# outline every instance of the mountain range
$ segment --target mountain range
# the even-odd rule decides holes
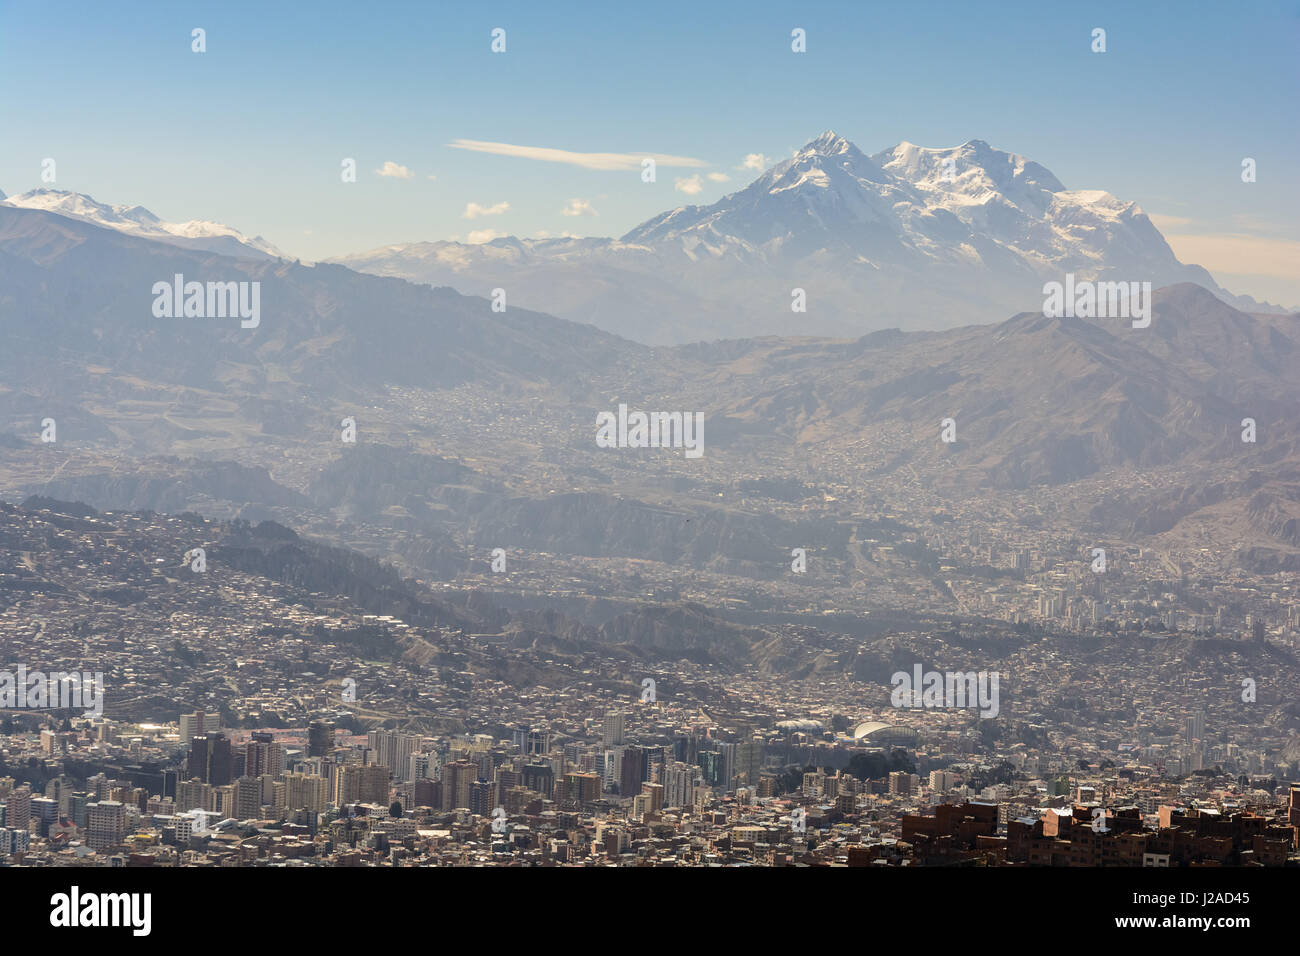
[[[710,205],[677,207],[642,223],[619,238],[498,238],[481,245],[442,241],[394,245],[331,260],[358,270],[487,295],[493,287],[507,288],[512,301],[652,344],[787,334],[795,326],[802,334],[855,336],[881,328],[936,329],[992,321],[1042,306],[1042,284],[1073,272],[1078,279],[1149,281],[1156,287],[1192,281],[1247,312],[1275,310],[1220,288],[1206,269],[1181,263],[1141,207],[1100,190],[1070,190],[1040,164],[975,139],[954,148],[925,148],[905,142],[871,156],[829,130],[746,186]],[[792,316],[792,289],[805,292],[807,312]]]
[[[1190,281],[1244,312],[1285,311],[1224,290],[1203,267],[1181,263],[1141,207],[1103,191],[1068,189],[1044,166],[976,139],[953,148],[927,148],[905,142],[870,156],[829,130],[737,191],[710,205],[675,207],[614,238],[498,238],[480,244],[434,241],[392,245],[327,260],[355,270],[483,296],[504,287],[511,304],[584,323],[651,345],[787,334],[796,326],[801,334],[855,337],[881,328],[938,329],[999,321],[1013,313],[1041,308],[1043,283],[1071,273],[1079,280],[1149,281],[1156,288]],[[108,205],[80,193],[38,188],[0,203],[15,208],[40,210],[187,249],[262,260],[287,258],[268,241],[211,221],[165,222],[142,206]],[[807,311],[792,312],[794,289],[802,289]]]
[[[7,349],[0,356],[4,385],[65,397],[84,391],[87,363],[108,381],[169,383],[248,396],[302,398],[302,388],[320,388],[337,395],[383,383],[452,386],[468,381],[581,381],[585,369],[630,345],[596,330],[516,308],[496,316],[483,301],[398,280],[364,275],[333,264],[309,266],[278,259],[227,256],[128,234],[77,218],[0,203],[0,302]],[[267,317],[258,329],[242,329],[239,319],[158,319],[152,312],[154,284],[180,274],[192,281],[260,282],[261,313]]]
[[[811,541],[846,568],[853,559],[850,535],[831,517],[805,521],[785,504],[736,508],[732,501],[822,502],[825,476],[804,461],[834,461],[840,481],[918,485],[957,501],[962,496],[1093,481],[1078,507],[1098,527],[1158,536],[1191,519],[1227,523],[1258,550],[1256,564],[1300,563],[1300,387],[1293,372],[1300,334],[1296,315],[1244,312],[1194,281],[1158,289],[1148,329],[1111,319],[1050,318],[1032,309],[994,323],[935,332],[887,329],[849,338],[750,338],[667,348],[646,346],[593,327],[517,307],[498,313],[482,298],[325,264],[214,254],[41,209],[0,206],[0,489],[83,499],[95,505],[296,519],[312,511],[321,528],[379,521],[414,565],[450,572],[468,560],[446,536],[484,548],[503,540],[574,555],[646,559],[760,577],[776,572],[766,558],[786,539]],[[701,410],[707,421],[705,468],[649,469],[638,456],[600,453],[592,438],[596,412],[622,402],[634,407]],[[258,281],[263,321],[247,330],[237,320],[158,318],[151,311],[153,285],[178,273],[197,281]],[[362,447],[340,447],[339,422],[352,413],[361,419]],[[58,419],[59,445],[45,448],[36,438],[43,418]],[[711,228],[683,220],[651,227],[677,235]],[[1238,437],[1246,417],[1258,422],[1259,442],[1245,446]],[[1130,476],[1180,468],[1182,476],[1152,484]],[[957,422],[957,442],[939,442],[939,422],[951,416]],[[1026,165],[1025,183],[1046,178]]]
[[[260,236],[250,238],[233,228],[216,222],[193,220],[181,223],[166,222],[142,206],[111,205],[99,202],[86,195],[74,192],[39,188],[7,199],[0,192],[0,202],[16,208],[41,210],[80,220],[135,236],[152,239],[193,250],[217,253],[230,256],[262,259],[271,258],[286,258],[283,253]]]

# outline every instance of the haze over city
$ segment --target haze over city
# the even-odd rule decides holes
[[[1300,865],[1300,310],[1294,5],[997,5],[526,6],[8,3],[0,12],[0,83],[27,94],[0,103],[0,867],[263,870],[372,867],[860,868],[894,880],[898,869],[1248,871]],[[1230,896],[1198,904],[1244,928],[1266,906]],[[1097,911],[1116,920],[1166,905],[1141,893]],[[59,882],[50,925],[76,927],[73,888]]]

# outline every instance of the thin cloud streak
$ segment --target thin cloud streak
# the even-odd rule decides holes
[[[464,139],[458,139],[447,145],[452,148],[540,161],[562,163],[595,170],[640,170],[643,160],[647,158],[654,159],[656,165],[674,167],[701,167],[709,165],[706,161],[695,158],[653,153],[587,153],[551,148]]]

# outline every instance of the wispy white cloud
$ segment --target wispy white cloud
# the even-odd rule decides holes
[[[717,171],[706,174],[708,179],[715,182],[726,182],[730,181],[730,176],[722,172],[715,172]]]
[[[745,157],[741,164],[736,169],[760,171],[765,170],[770,163],[770,159],[761,153],[749,153]]]
[[[691,176],[683,178],[676,178],[674,185],[675,189],[689,195],[698,195],[703,189],[703,183],[699,174],[695,174]]]
[[[502,215],[509,210],[510,206],[508,202],[503,201],[490,206],[484,206],[474,202],[468,203],[462,217],[470,220],[486,216]]]
[[[579,198],[572,198],[562,211],[563,215],[572,217],[589,215],[594,216],[599,215],[588,200]]]
[[[382,167],[374,171],[380,176],[401,179],[409,179],[413,178],[413,173],[409,168],[391,161],[385,161]]]
[[[470,231],[467,237],[467,244],[481,244],[486,243],[496,238],[503,237],[508,234],[489,228],[487,229]]]
[[[696,158],[653,153],[587,153],[551,148],[464,139],[457,139],[448,145],[453,148],[540,161],[563,163],[596,170],[640,170],[643,159],[652,158],[657,165],[672,167],[702,167],[709,164]]]

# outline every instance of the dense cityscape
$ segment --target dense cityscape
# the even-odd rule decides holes
[[[0,870],[10,927],[35,946],[227,946],[267,939],[350,948],[469,926],[526,946],[558,916],[607,945],[808,945],[807,938],[990,945],[1135,933],[1177,948],[1180,932],[1230,947],[1241,930],[1295,936],[1288,877],[1300,862],[1300,190],[1295,4],[957,3],[540,4],[163,2],[0,1],[0,205]],[[628,915],[668,931],[619,933]]]
[[[41,661],[43,677],[95,667],[102,706],[6,712],[0,730],[0,842],[11,864],[43,866],[772,865],[1283,865],[1297,862],[1298,788],[1294,698],[1287,691],[1299,635],[1291,592],[1240,594],[1225,583],[1213,611],[1187,618],[1117,593],[1101,598],[1121,612],[1098,620],[1074,609],[1100,606],[1093,572],[1074,573],[1036,550],[1016,553],[1026,577],[1052,583],[1036,604],[1004,619],[894,621],[877,653],[920,666],[998,671],[998,714],[986,720],[975,706],[898,706],[889,661],[865,656],[859,640],[796,620],[765,629],[708,619],[706,608],[683,600],[664,621],[652,611],[629,612],[603,641],[583,641],[532,611],[497,607],[487,581],[423,587],[388,570],[357,553],[314,547],[284,526],[119,512],[38,499],[0,509],[0,541],[17,560],[0,574],[9,602],[0,616],[10,659]],[[350,557],[356,597],[325,595],[312,583]],[[702,637],[682,655],[641,636],[660,624]],[[205,544],[207,568],[197,573],[187,557],[195,540]],[[293,567],[266,558],[294,547]],[[1160,582],[1158,561],[1139,587]]]

